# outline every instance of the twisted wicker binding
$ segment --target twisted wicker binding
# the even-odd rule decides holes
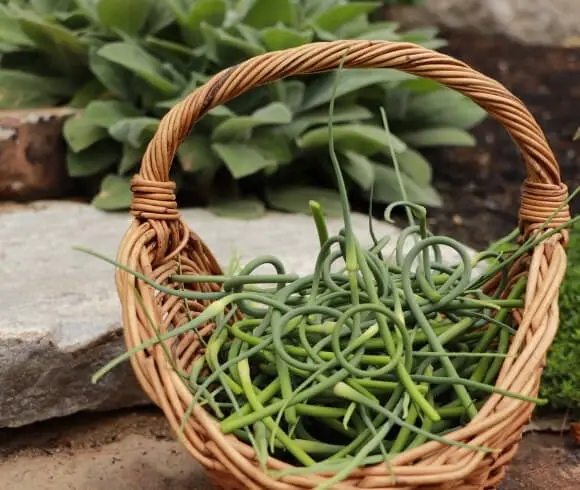
[[[522,192],[519,216],[522,236],[537,232],[539,227],[567,198],[567,188],[561,183],[558,165],[539,126],[520,101],[499,83],[475,71],[460,61],[413,44],[369,41],[339,41],[311,44],[288,50],[263,54],[220,73],[173,108],[162,121],[144,156],[140,173],[134,179],[132,212],[135,218],[120,246],[117,260],[154,280],[173,287],[168,278],[177,271],[177,256],[181,259],[183,274],[221,274],[221,269],[208,247],[179,217],[169,171],[177,147],[196,121],[211,109],[253,88],[288,76],[321,72],[338,68],[348,48],[344,66],[348,68],[393,68],[435,80],[466,95],[485,109],[508,130],[520,150],[528,173]],[[463,428],[449,435],[452,439],[500,449],[500,453],[490,454],[428,442],[393,459],[394,482],[385,464],[360,469],[345,482],[335,487],[345,490],[359,488],[402,489],[488,489],[496,487],[516,450],[524,426],[530,418],[533,408],[531,404],[493,394],[474,420]],[[558,233],[537,247],[533,254],[512,267],[511,276],[528,273],[525,309],[517,315],[519,328],[502,369],[497,382],[499,387],[533,396],[537,395],[545,357],[558,327],[558,290],[566,268],[565,233]],[[274,480],[261,471],[251,447],[231,436],[223,436],[216,420],[197,405],[186,426],[183,442],[189,451],[203,466],[215,487],[227,490],[257,489],[290,490],[313,488],[329,475],[297,476]],[[144,312],[136,301],[134,287],[141,293],[147,311],[152,312],[159,328],[165,332],[183,323],[187,318],[183,300],[163,294],[154,294],[153,289],[129,274],[118,270],[116,277],[118,291],[123,308],[123,322],[127,347],[132,348],[155,336]],[[172,369],[159,345],[133,356],[132,365],[140,383],[150,398],[161,407],[174,431],[178,429],[192,396]],[[185,371],[202,350],[194,334],[180,337],[171,347],[175,362]],[[558,212],[551,226],[566,222],[570,216],[567,207]],[[288,465],[271,458],[267,465],[275,470]],[[192,312],[202,311],[206,304],[190,302]],[[198,285],[205,290],[218,290],[218,285]],[[201,332],[208,336],[213,328],[210,323]]]

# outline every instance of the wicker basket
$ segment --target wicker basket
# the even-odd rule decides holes
[[[528,173],[522,189],[519,219],[522,237],[535,232],[567,199],[567,188],[561,181],[558,165],[538,124],[520,101],[499,83],[479,73],[460,61],[413,44],[376,41],[338,41],[311,44],[288,50],[263,54],[218,74],[176,106],[164,117],[144,156],[140,172],[132,181],[134,219],[120,246],[117,261],[167,285],[169,276],[177,272],[176,257],[180,257],[183,274],[221,274],[221,269],[209,248],[180,218],[169,173],[176,150],[195,122],[211,109],[251,89],[289,76],[322,72],[337,68],[348,50],[344,63],[345,68],[393,68],[437,81],[466,95],[485,109],[508,130],[520,151]],[[493,454],[429,442],[399,455],[393,461],[394,480],[384,464],[357,470],[350,478],[334,488],[427,489],[492,489],[500,482],[521,438],[523,426],[530,420],[533,404],[492,394],[474,420],[447,437],[502,450]],[[547,239],[528,257],[513,266],[510,273],[528,273],[525,308],[518,319],[519,327],[510,347],[510,356],[505,360],[497,382],[499,387],[532,396],[537,395],[545,357],[559,326],[558,292],[566,267],[565,243],[568,236],[563,231]],[[197,405],[185,428],[183,442],[195,459],[201,463],[212,483],[223,490],[253,489],[290,490],[313,488],[329,475],[291,476],[277,481],[262,472],[253,449],[233,436],[221,434],[217,420]],[[155,336],[142,309],[135,297],[135,287],[141,293],[146,310],[151,311],[163,332],[171,329],[187,320],[182,299],[156,293],[151,287],[120,269],[116,276],[118,292],[123,308],[123,323],[127,348],[132,348]],[[163,412],[176,432],[193,397],[173,371],[162,348],[158,345],[133,357],[132,364],[141,386]],[[182,338],[172,347],[176,363],[185,370],[200,353],[200,345],[193,334]],[[560,210],[550,226],[563,225],[569,218],[568,207]],[[288,464],[270,457],[267,465],[273,469],[287,468]],[[219,286],[206,284],[195,287],[217,291]],[[196,303],[190,306],[200,312],[207,305]],[[201,330],[206,335],[211,334],[212,324]]]

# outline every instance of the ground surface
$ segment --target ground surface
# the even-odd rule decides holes
[[[580,106],[580,48],[523,46],[501,37],[443,32],[442,36],[449,41],[447,53],[469,64],[481,72],[501,82],[525,103],[544,131],[561,167],[564,180],[571,190],[580,185],[580,141],[573,142],[573,136],[580,123],[580,115],[572,108]],[[477,148],[433,152],[430,158],[434,165],[435,186],[444,197],[444,209],[429,212],[433,220],[432,227],[436,232],[455,237],[476,248],[484,247],[490,242],[510,232],[516,225],[520,188],[525,175],[524,167],[509,136],[497,122],[488,119],[476,128],[474,133],[478,141]],[[577,214],[580,210],[580,201],[576,200],[572,207]]]
[[[0,490],[209,490],[198,467],[171,436],[163,417],[154,409],[143,410],[97,416],[84,414],[57,422],[51,422],[16,430],[0,431]],[[524,439],[517,458],[500,490],[577,490],[580,479],[580,449],[571,446],[571,438],[542,434],[531,434]]]

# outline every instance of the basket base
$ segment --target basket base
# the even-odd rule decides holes
[[[404,487],[408,490],[497,490],[499,484],[504,478],[506,471],[506,466],[494,470],[484,478],[478,478],[477,475],[472,475],[467,481],[459,482],[449,482],[433,485],[427,485],[419,487]],[[224,473],[206,472],[206,476],[213,490],[247,490],[248,486],[242,484],[230,474]],[[384,490],[379,488],[374,490]],[[385,490],[392,490],[390,488]]]
[[[247,486],[241,485],[239,481],[235,479],[230,475],[225,473],[221,473],[217,474],[212,472],[212,474],[206,473],[206,476],[210,483],[213,490],[247,490]]]

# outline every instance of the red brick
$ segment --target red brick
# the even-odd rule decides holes
[[[31,200],[62,197],[70,191],[71,181],[67,174],[66,165],[66,145],[62,137],[62,128],[64,121],[76,111],[68,108],[44,108],[42,109],[12,110],[0,111],[0,200],[30,201]]]

